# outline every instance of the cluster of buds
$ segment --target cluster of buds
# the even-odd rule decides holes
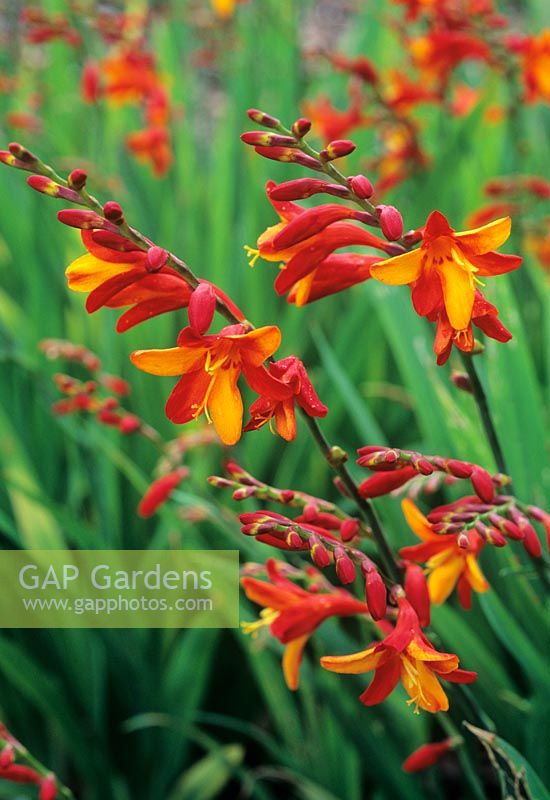
[[[86,413],[94,416],[103,425],[116,428],[122,433],[126,435],[139,431],[147,435],[155,433],[135,415],[120,407],[120,398],[128,396],[130,392],[130,385],[119,376],[99,372],[102,363],[93,353],[84,347],[62,340],[50,340],[42,340],[39,346],[49,359],[61,359],[77,363],[91,373],[93,379],[84,380],[62,373],[56,373],[53,377],[54,384],[63,397],[52,404],[52,410],[55,415],[60,416],[77,413]]]
[[[0,722],[0,779],[17,784],[24,784],[38,787],[38,800],[57,800],[59,784],[54,774],[44,769],[36,767],[33,759],[33,766],[30,766],[26,748],[10,733],[4,725]]]
[[[358,567],[364,580],[366,601],[370,614],[375,621],[385,617],[387,606],[387,592],[385,583],[375,563],[362,551],[344,542],[329,528],[304,521],[302,516],[292,519],[272,511],[259,511],[240,514],[241,530],[243,534],[254,537],[259,541],[284,551],[308,552],[315,566],[322,570],[333,564],[338,581],[344,585],[354,583]]]
[[[252,131],[241,134],[241,140],[254,148],[259,155],[273,160],[294,163],[318,172],[325,172],[332,180],[326,181],[316,178],[290,181],[277,186],[272,197],[277,201],[304,199],[311,196],[323,193],[354,201],[364,208],[363,213],[335,206],[322,208],[332,208],[333,214],[337,214],[331,222],[341,219],[353,219],[369,226],[379,228],[389,242],[396,242],[402,239],[404,231],[402,215],[394,206],[376,205],[370,202],[374,189],[370,180],[362,175],[346,177],[333,166],[332,162],[351,154],[357,148],[353,141],[346,139],[337,139],[329,142],[318,152],[304,140],[311,127],[311,121],[304,118],[297,121],[288,129],[277,119],[262,111],[250,109],[247,114],[251,120],[279,133]],[[309,232],[302,237],[310,236],[318,232],[321,228]],[[390,253],[404,252],[395,250]],[[326,220],[322,227],[327,226]]]
[[[234,461],[226,461],[225,466],[226,477],[211,476],[208,480],[211,485],[217,488],[233,489],[233,500],[242,501],[253,497],[263,502],[268,501],[300,510],[300,515],[293,521],[313,525],[328,531],[345,543],[358,540],[362,537],[371,537],[370,529],[360,520],[343,512],[338,506],[326,500],[298,491],[273,487],[257,479]]]
[[[427,516],[432,532],[438,534],[457,534],[457,545],[464,550],[473,549],[471,533],[479,535],[484,543],[499,547],[505,546],[509,540],[520,541],[529,555],[535,559],[542,555],[541,542],[531,522],[538,522],[544,526],[547,536],[550,535],[550,514],[537,507],[523,504],[514,497],[506,495],[495,495],[490,502],[483,502],[476,496],[467,496],[448,504],[439,506],[431,511]]]
[[[378,473],[362,482],[359,489],[363,497],[375,497],[383,495],[401,487],[417,475],[430,476],[434,473],[441,472],[455,479],[468,479],[480,500],[489,503],[493,500],[496,487],[500,488],[510,483],[510,478],[502,473],[492,476],[483,468],[475,464],[455,459],[450,459],[439,456],[424,455],[414,451],[378,446],[365,446],[358,450],[359,457],[357,461],[358,465]]]
[[[78,47],[81,43],[81,37],[77,30],[70,24],[69,20],[65,15],[57,13],[49,13],[35,5],[21,9],[20,20],[23,27],[26,42],[33,45],[40,45],[55,41],[63,41],[72,47]]]

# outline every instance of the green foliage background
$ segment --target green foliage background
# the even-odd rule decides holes
[[[196,272],[228,290],[255,324],[278,323],[284,335],[280,356],[296,353],[309,365],[316,388],[331,410],[322,426],[331,440],[352,452],[359,444],[385,443],[472,460],[495,469],[471,398],[455,389],[449,379],[456,357],[444,369],[434,366],[431,328],[411,310],[408,291],[370,283],[301,310],[287,305],[272,291],[273,266],[262,262],[251,272],[243,250],[274,218],[262,189],[266,180],[302,176],[302,170],[262,160],[238,141],[250,106],[264,108],[289,123],[299,115],[300,101],[326,91],[341,108],[346,104],[345,78],[303,61],[301,50],[309,26],[327,23],[322,3],[250,0],[226,26],[201,27],[209,4],[172,1],[154,24],[151,44],[186,116],[173,127],[176,161],[168,177],[159,181],[127,155],[124,136],[138,126],[138,110],[84,107],[77,88],[84,58],[101,54],[104,46],[88,34],[80,52],[56,42],[43,49],[43,63],[32,65],[14,38],[4,44],[3,69],[17,70],[22,80],[18,92],[0,99],[3,111],[19,109],[32,86],[42,93],[43,133],[24,137],[25,144],[61,169],[89,165],[93,191],[105,200],[115,196],[136,228],[185,259]],[[413,714],[400,691],[376,709],[365,709],[355,698],[367,682],[326,673],[314,664],[321,653],[346,652],[368,636],[367,630],[326,624],[309,649],[300,690],[292,696],[282,682],[279,645],[267,641],[263,649],[237,631],[14,631],[0,634],[0,703],[2,715],[19,738],[88,800],[204,800],[235,797],[357,800],[361,798],[480,797],[493,778],[480,746],[466,733],[472,774],[455,767],[417,777],[404,775],[399,764],[419,743],[444,736],[438,719]],[[172,382],[135,372],[127,358],[131,349],[171,345],[183,318],[160,317],[122,336],[114,333],[115,311],[86,315],[82,298],[66,290],[63,268],[82,251],[77,233],[55,222],[56,203],[28,190],[21,172],[2,170],[0,188],[0,539],[2,547],[239,547],[246,559],[263,560],[267,550],[240,536],[229,496],[212,495],[204,480],[220,470],[220,448],[189,457],[193,475],[179,495],[184,506],[205,508],[208,520],[182,523],[170,508],[146,523],[135,516],[136,503],[149,482],[156,456],[148,444],[77,419],[51,419],[52,375],[59,365],[47,363],[36,348],[40,338],[63,337],[88,346],[101,356],[105,369],[132,381],[132,409],[170,437],[177,433],[162,413]],[[550,723],[546,691],[548,644],[541,587],[527,560],[512,547],[484,552],[481,563],[494,588],[467,615],[450,602],[434,614],[440,644],[458,653],[465,667],[480,672],[472,693],[505,741],[517,749],[544,781],[550,773],[546,750]],[[482,186],[489,177],[515,172],[542,175],[548,162],[548,112],[540,106],[519,110],[512,124],[487,125],[483,107],[508,100],[504,82],[470,64],[464,74],[485,87],[487,100],[470,116],[458,119],[435,107],[422,111],[431,168],[394,190],[387,198],[403,211],[407,228],[419,226],[434,207],[446,213],[457,228],[483,201]],[[544,445],[549,374],[547,278],[528,257],[521,271],[488,283],[487,294],[515,335],[509,346],[491,342],[478,362],[519,498],[549,507],[550,478]],[[290,447],[265,430],[243,438],[234,455],[246,468],[274,484],[335,498],[330,475],[303,429]],[[330,41],[349,54],[365,53],[384,69],[401,59],[399,44],[388,23],[394,6],[350,1],[353,14],[330,30]],[[376,503],[395,547],[413,542],[396,501],[385,499]],[[352,175],[376,146],[372,130],[354,135],[359,147],[347,164]],[[522,3],[520,25],[533,32],[542,25],[545,2]],[[197,69],[197,53],[207,45],[216,52],[212,66]],[[477,721],[458,695],[450,692],[458,716]],[[508,252],[518,252],[518,224]],[[23,138],[4,125],[4,139]],[[41,7],[65,10],[65,4],[51,1]],[[258,610],[243,603],[245,620]]]

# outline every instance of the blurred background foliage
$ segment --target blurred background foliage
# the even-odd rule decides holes
[[[302,169],[263,160],[239,142],[249,106],[264,108],[288,123],[299,116],[302,100],[325,92],[338,107],[346,106],[346,77],[301,54],[310,46],[325,46],[353,55],[365,54],[384,69],[400,59],[400,42],[388,21],[396,7],[372,2],[250,0],[225,22],[215,17],[207,1],[151,3],[156,12],[149,43],[167,77],[178,114],[172,126],[175,161],[165,178],[156,178],[125,151],[124,138],[136,125],[139,109],[83,105],[78,87],[84,60],[104,55],[105,43],[87,31],[78,49],[57,41],[32,49],[16,33],[20,3],[3,3],[1,70],[19,77],[17,88],[1,97],[3,141],[18,139],[62,171],[81,166],[89,171],[91,190],[103,199],[117,198],[134,227],[184,258],[197,273],[227,289],[255,324],[277,323],[284,333],[280,355],[298,354],[309,367],[316,388],[331,410],[322,426],[331,440],[350,451],[365,443],[388,444],[475,461],[495,469],[471,397],[456,390],[449,379],[457,356],[438,369],[431,352],[433,330],[412,311],[407,291],[369,283],[300,310],[288,305],[273,292],[274,265],[260,262],[250,271],[244,250],[275,218],[263,190],[264,182],[302,176]],[[24,743],[87,799],[194,800],[235,797],[352,800],[363,798],[482,797],[481,781],[499,796],[488,762],[471,736],[468,743],[477,774],[466,776],[456,760],[420,777],[404,775],[399,765],[415,746],[443,735],[439,719],[411,713],[399,691],[378,708],[366,709],[355,699],[365,681],[325,673],[314,664],[320,653],[345,652],[369,634],[355,623],[340,628],[329,622],[316,637],[304,665],[301,689],[293,696],[283,684],[278,643],[246,639],[239,631],[4,631],[0,636],[0,702],[2,717]],[[162,412],[172,382],[133,371],[127,356],[132,349],[171,345],[185,318],[176,314],[153,320],[124,335],[115,334],[116,311],[85,314],[82,297],[66,291],[63,268],[83,250],[77,233],[56,223],[56,204],[28,190],[22,173],[5,170],[1,174],[0,231],[0,526],[2,547],[155,547],[240,548],[244,559],[264,560],[267,549],[240,537],[231,498],[208,489],[205,477],[219,473],[223,453],[217,445],[188,455],[192,478],[179,491],[178,502],[147,522],[136,517],[136,504],[151,478],[157,455],[148,443],[75,418],[51,418],[52,375],[60,366],[46,361],[36,346],[45,337],[64,337],[97,351],[106,370],[132,381],[131,409],[171,439],[177,432]],[[452,601],[436,611],[434,626],[442,645],[458,653],[465,667],[480,672],[472,694],[504,738],[521,752],[543,779],[548,776],[550,712],[544,693],[548,651],[540,586],[521,554],[491,549],[481,560],[493,587],[466,615]],[[484,102],[470,114],[457,119],[439,106],[422,107],[423,134],[432,165],[387,193],[388,200],[402,210],[407,228],[419,226],[434,207],[443,211],[457,228],[484,202],[483,184],[492,177],[517,172],[541,176],[548,162],[548,112],[544,107],[518,108],[512,119],[489,125],[484,107],[508,102],[507,85],[474,63],[463,68],[464,80],[484,85]],[[548,507],[550,480],[544,445],[549,374],[547,277],[528,256],[521,271],[488,284],[487,295],[515,335],[509,346],[487,341],[486,355],[478,361],[519,498]],[[331,477],[303,429],[290,447],[264,430],[244,437],[232,455],[263,480],[336,499]],[[397,501],[387,498],[376,503],[395,547],[413,542]],[[40,93],[40,130],[23,132],[10,127],[6,115],[26,108],[33,93]],[[504,6],[524,30],[537,31],[543,22],[544,1]],[[353,175],[379,145],[368,127],[352,134],[359,145],[344,170]],[[82,28],[81,14],[53,0],[40,7],[66,13]],[[474,718],[457,693],[450,692],[457,719]],[[258,611],[243,602],[242,617],[250,620]],[[24,796],[5,786],[1,797]],[[509,250],[517,253],[519,224]]]

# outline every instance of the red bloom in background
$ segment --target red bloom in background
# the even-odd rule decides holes
[[[296,421],[295,404],[297,403],[309,416],[324,417],[328,411],[327,407],[320,401],[310,381],[303,363],[296,356],[291,356],[284,359],[267,364],[270,374],[288,387],[288,397],[283,399],[275,398],[269,395],[263,395],[250,406],[251,419],[245,427],[245,431],[256,430],[274,419],[276,430],[283,439],[290,441],[296,437]]]
[[[154,56],[150,53],[140,51],[134,47],[124,48],[101,61],[100,68],[103,79],[103,92],[114,105],[121,105],[129,103],[137,103],[148,97],[151,92],[155,91],[160,82],[156,67]]]
[[[366,123],[367,119],[362,110],[363,99],[361,93],[350,89],[350,106],[345,110],[339,110],[332,103],[328,96],[323,95],[314,100],[307,100],[302,103],[302,108],[305,115],[311,121],[314,128],[326,144],[334,140],[347,139],[352,131]]]
[[[433,28],[427,35],[415,38],[409,41],[409,49],[414,63],[420,70],[424,80],[432,81],[440,90],[445,87],[454,69],[465,60],[476,60],[489,61],[491,57],[491,52],[487,44],[473,34],[466,31],[442,28]]]
[[[240,579],[247,598],[264,607],[257,622],[243,624],[244,632],[254,634],[262,627],[269,626],[270,631],[285,647],[283,659],[283,671],[286,683],[291,690],[297,689],[299,684],[299,670],[305,645],[317,628],[327,619],[333,616],[345,617],[360,614],[368,614],[367,604],[357,600],[345,590],[336,589],[332,592],[310,592],[298,586],[282,574],[280,567],[275,560],[269,559],[266,564],[268,581],[247,577]]]
[[[528,37],[524,42],[522,48],[522,56],[527,102],[543,102],[550,103],[550,29],[545,29],[537,37]]]
[[[162,126],[156,125],[144,129],[127,135],[126,143],[129,150],[136,158],[139,162],[150,164],[155,175],[161,177],[166,174],[173,161],[173,155],[171,146],[170,135],[168,129]]]
[[[117,234],[100,230],[81,230],[81,236],[88,253],[72,262],[66,270],[68,285],[73,291],[89,293],[86,304],[87,312],[92,313],[102,307],[117,308],[131,306],[119,319],[116,326],[117,332],[125,332],[135,325],[160,314],[188,307],[191,295],[191,289],[182,276],[170,267],[164,266],[153,272],[149,263],[147,253]],[[219,288],[214,287],[217,296],[224,300],[238,318],[243,319],[242,313]]]
[[[476,679],[476,673],[460,669],[457,655],[436,651],[421,630],[416,612],[402,593],[397,599],[399,609],[395,628],[379,643],[371,645],[365,651],[343,656],[326,656],[321,658],[321,666],[331,671],[349,674],[359,674],[375,670],[374,680],[360,697],[361,702],[368,706],[377,704],[386,699],[401,681],[410,698],[409,705],[414,703],[416,712],[420,708],[432,713],[449,710],[448,699],[438,679],[461,683],[470,683]]]
[[[375,256],[350,253],[335,254],[336,250],[352,245],[371,246],[386,252],[392,245],[350,221],[361,220],[363,212],[335,204],[326,204],[313,208],[305,209],[290,201],[276,201],[270,195],[277,185],[271,181],[266,186],[267,196],[282,221],[268,228],[257,240],[257,249],[246,247],[252,258],[252,264],[260,257],[269,261],[282,262],[282,268],[274,284],[278,295],[288,294],[288,301],[300,306],[319,298],[345,289],[370,277],[370,266],[380,260]]]

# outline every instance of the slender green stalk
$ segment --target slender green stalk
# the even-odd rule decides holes
[[[486,394],[474,363],[474,358],[470,355],[461,352],[461,357],[470,380],[473,395],[476,402],[484,429],[492,451],[498,470],[502,473],[509,474],[503,453],[494,424],[489,407]]]

